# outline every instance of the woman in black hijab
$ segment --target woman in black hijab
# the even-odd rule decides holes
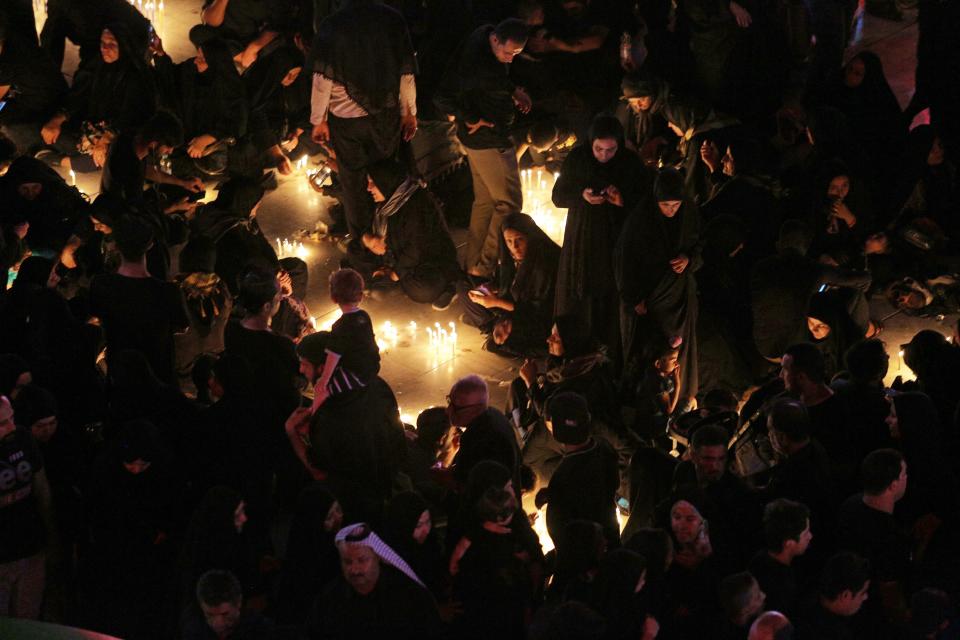
[[[226,570],[234,574],[242,585],[245,596],[257,592],[260,586],[257,553],[253,543],[244,531],[247,520],[244,500],[238,492],[228,487],[218,486],[208,491],[194,512],[186,532],[180,560],[181,598],[185,604],[194,600],[197,579],[210,569]]]
[[[844,114],[852,130],[870,161],[871,171],[871,186],[882,190],[877,193],[887,193],[886,189],[897,176],[895,162],[902,150],[906,134],[905,122],[898,102],[884,74],[882,63],[878,55],[871,51],[862,51],[848,61],[824,95],[826,102]]]
[[[182,122],[186,145],[171,157],[174,175],[196,175],[197,169],[207,175],[222,175],[229,170],[243,173],[246,169],[238,144],[248,131],[249,109],[242,80],[237,71],[228,46],[218,39],[203,40],[196,26],[189,35],[197,48],[197,56],[175,65],[165,53],[154,58],[157,70],[164,106],[177,114]]]
[[[842,162],[835,160],[826,163],[820,171],[812,201],[809,224],[814,233],[814,241],[808,254],[815,258],[829,257],[837,266],[854,267],[862,251],[863,243],[869,233],[873,231],[874,220],[872,208],[865,186],[857,181],[847,166]]]
[[[955,249],[960,239],[960,225],[955,214],[960,201],[960,184],[958,180],[956,166],[946,157],[941,138],[934,127],[923,124],[913,129],[909,134],[903,159],[897,166],[899,176],[897,192],[893,200],[894,225],[899,226],[911,224],[929,231],[931,236],[949,239],[951,248]]]
[[[328,583],[340,575],[340,560],[334,539],[343,523],[343,513],[334,495],[318,482],[306,486],[299,495],[287,541],[286,554],[280,573],[277,594],[277,620],[284,624],[298,624],[304,622],[314,601]]]
[[[807,339],[818,347],[824,357],[827,381],[844,368],[844,355],[852,345],[862,339],[866,332],[869,318],[859,318],[862,324],[858,324],[848,311],[848,305],[841,291],[832,290],[816,294],[811,298],[807,313]]]
[[[285,152],[293,154],[304,130],[309,129],[311,74],[303,72],[304,55],[296,46],[287,45],[256,61],[244,75],[243,79],[250,110],[249,127],[255,150],[264,155],[264,160],[284,174],[290,173],[293,167]],[[311,153],[303,150],[299,153]]]
[[[131,130],[147,121],[156,110],[156,92],[149,70],[142,56],[137,54],[128,30],[122,23],[112,23],[103,28],[100,38],[100,56],[89,68],[78,73],[66,102],[65,110],[52,117],[42,128],[41,135],[45,144],[55,149],[57,153],[51,157],[60,160],[68,156],[72,169],[80,172],[91,172],[104,165],[110,143],[117,133]]]
[[[700,214],[697,209],[685,196],[683,174],[673,169],[664,169],[657,177],[652,198],[648,198],[635,210],[626,223],[616,248],[617,261],[616,280],[620,295],[625,359],[641,352],[644,337],[653,345],[658,340],[674,341],[680,337],[680,398],[687,401],[696,396],[698,389],[696,324],[698,309],[695,273],[701,266]],[[653,334],[646,337],[641,334],[642,327]]]
[[[406,561],[435,597],[440,601],[445,600],[444,570],[437,538],[434,532],[430,510],[426,500],[417,493],[410,491],[405,491],[395,495],[387,504],[384,513],[383,540]]]
[[[528,214],[512,213],[505,217],[501,228],[497,266],[490,290],[476,289],[465,292],[461,299],[464,309],[464,321],[492,335],[487,347],[492,352],[504,347],[509,354],[533,355],[542,352],[542,346],[549,333],[553,311],[556,276],[561,249],[544,233]]]
[[[565,160],[553,190],[553,202],[556,207],[568,209],[563,245],[561,249],[557,278],[555,316],[577,314],[591,333],[596,336],[614,353],[618,353],[620,337],[613,265],[613,250],[626,218],[645,193],[648,183],[647,173],[638,157],[624,148],[623,129],[615,117],[598,116],[592,124],[588,143],[574,149]]]
[[[648,617],[641,599],[641,593],[646,581],[647,563],[644,557],[637,552],[626,549],[617,549],[607,554],[601,562],[594,586],[590,605],[607,619],[607,632],[603,638],[611,640],[622,640],[649,637],[645,633],[647,626],[657,628],[655,622],[647,622]]]

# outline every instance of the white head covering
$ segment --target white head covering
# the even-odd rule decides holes
[[[426,587],[410,566],[391,548],[374,533],[366,523],[355,523],[342,528],[336,535],[335,541],[339,546],[340,542],[351,544],[359,544],[369,548],[384,562],[400,571],[420,586]]]

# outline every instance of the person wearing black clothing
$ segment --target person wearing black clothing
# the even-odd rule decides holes
[[[511,213],[505,217],[501,228],[497,266],[490,284],[474,289],[467,282],[461,285],[461,303],[464,309],[463,321],[491,334],[493,344],[487,343],[487,348],[494,351],[502,345],[509,352],[530,355],[540,352],[549,333],[554,307],[555,284],[560,252],[560,247],[544,233],[529,215],[521,213]]]
[[[47,534],[54,523],[50,505],[50,491],[42,457],[32,436],[28,430],[16,428],[12,406],[6,396],[0,396],[0,460],[5,468],[14,472],[3,474],[11,479],[3,485],[0,497],[0,582],[0,615],[35,619],[39,617],[44,590],[45,572],[44,548]]]
[[[120,134],[111,145],[101,177],[100,193],[112,193],[129,203],[144,200],[144,187],[147,180],[157,184],[169,184],[178,186],[190,192],[199,192],[203,190],[202,182],[198,178],[180,179],[159,170],[155,164],[156,158],[169,154],[183,143],[183,131],[179,120],[172,113],[160,111],[136,132],[129,131]],[[174,209],[167,208],[164,213],[170,213]]]
[[[421,580],[426,588],[439,600],[445,595],[447,585],[446,572],[441,555],[441,550],[427,501],[417,493],[410,491],[404,491],[393,496],[384,509],[383,538],[411,568]]]
[[[355,542],[348,537],[336,544],[341,557],[342,576],[329,584],[315,603],[307,625],[307,637],[311,640],[344,640],[361,637],[368,638],[390,637],[399,640],[433,640],[442,637],[442,628],[436,604],[430,593],[413,579],[407,571],[393,567],[395,555],[390,559],[378,557],[383,551],[363,540]]]
[[[553,188],[552,199],[555,207],[568,209],[566,223],[557,276],[555,316],[578,314],[590,330],[614,355],[619,352],[621,331],[616,292],[615,249],[625,222],[645,195],[649,185],[648,175],[639,159],[624,147],[623,132],[620,122],[610,116],[597,116],[591,125],[588,142],[572,150],[565,160]]]
[[[243,595],[242,588],[237,578],[229,571],[213,569],[200,576],[196,586],[195,598],[191,598],[191,603],[183,612],[180,623],[180,639],[185,640],[272,640],[276,637],[272,623],[257,612],[248,608],[243,608]]]
[[[156,69],[162,104],[176,114],[182,122],[186,145],[177,149],[171,159],[173,174],[182,176],[195,175],[197,171],[212,175],[221,175],[226,172],[259,178],[249,157],[246,135],[248,131],[249,109],[242,79],[238,74],[227,45],[218,39],[205,39],[194,30],[189,34],[197,49],[197,56],[174,65],[165,53],[159,50],[153,58]]]
[[[800,592],[792,564],[795,559],[805,553],[813,537],[811,533],[810,512],[803,504],[780,498],[768,504],[765,508],[763,526],[765,547],[755,554],[748,565],[749,571],[756,579],[766,598],[766,609],[781,612],[792,618],[798,609]]]
[[[501,412],[488,406],[488,389],[485,381],[477,375],[471,375],[460,379],[454,384],[449,393],[447,411],[451,425],[464,429],[460,442],[460,446],[453,463],[454,477],[461,485],[465,485],[472,468],[482,461],[495,461],[505,465],[519,481],[519,455],[513,429]]]
[[[658,635],[659,627],[656,620],[648,614],[643,592],[648,570],[648,563],[645,557],[634,551],[626,549],[616,549],[605,556],[601,562],[591,592],[590,603],[606,620],[607,625],[603,640],[652,640]]]
[[[959,399],[956,390],[957,373],[960,369],[960,353],[955,346],[950,344],[942,333],[936,330],[924,329],[913,336],[909,343],[900,346],[903,351],[903,362],[915,375],[920,391],[929,396],[937,408],[944,441],[951,443],[956,442],[959,435],[955,423],[956,411]]]
[[[680,397],[685,402],[697,395],[699,385],[697,359],[696,319],[698,306],[695,273],[702,266],[699,210],[685,196],[682,174],[674,169],[664,169],[657,177],[652,197],[644,199],[627,221],[617,243],[616,254],[616,282],[619,292],[619,310],[625,361],[642,351],[644,337],[651,344],[666,342],[679,347],[679,377]],[[650,335],[642,336],[644,327]]]
[[[131,218],[123,222],[113,233],[122,256],[122,263],[117,273],[99,274],[92,280],[90,290],[90,307],[92,315],[99,318],[104,328],[108,351],[107,366],[124,349],[140,350],[146,357],[154,372],[161,381],[170,384],[175,383],[173,334],[183,330],[188,326],[180,290],[175,284],[158,280],[150,275],[146,267],[146,252],[152,241],[152,235],[145,223]]]
[[[690,461],[683,461],[676,466],[674,473],[674,495],[692,489],[702,492],[701,514],[710,521],[710,538],[716,546],[727,554],[727,558],[739,558],[746,562],[759,537],[761,512],[758,498],[741,479],[735,476],[727,467],[727,443],[730,437],[726,429],[718,425],[706,425],[694,432],[691,442],[691,452]]]
[[[832,385],[837,395],[847,406],[847,415],[851,418],[854,443],[858,458],[862,459],[873,450],[889,446],[891,435],[887,422],[890,406],[884,382],[889,366],[889,358],[883,341],[877,338],[856,341],[844,354],[844,368],[849,374],[849,379],[844,381],[837,380]]]
[[[601,524],[611,546],[617,546],[619,542],[619,528],[617,524],[615,498],[620,482],[616,453],[605,441],[592,438],[590,434],[591,417],[585,399],[577,393],[566,392],[553,395],[547,404],[547,416],[553,435],[564,449],[564,457],[550,479],[549,485],[536,494],[537,507],[547,504],[547,528],[552,540],[558,544],[567,525],[573,520],[588,520]]]
[[[314,126],[311,137],[318,144],[330,142],[336,155],[339,179],[343,188],[342,201],[349,230],[357,241],[369,225],[372,213],[365,191],[368,169],[372,164],[396,154],[401,140],[410,141],[417,130],[415,75],[417,71],[417,61],[402,14],[377,0],[350,0],[320,24],[311,49],[312,67],[311,122]],[[377,38],[368,37],[376,32]]]
[[[275,166],[282,175],[291,173],[294,167],[289,158],[294,152],[308,154],[314,151],[312,141],[308,145],[308,149],[303,151],[301,134],[309,127],[310,105],[309,74],[303,73],[304,53],[294,45],[285,45],[259,61],[243,76],[243,80],[250,109],[249,129],[252,143],[266,165]]]
[[[842,552],[833,556],[828,560],[821,573],[818,599],[804,608],[796,622],[797,634],[799,638],[815,638],[819,640],[852,640],[863,637],[854,633],[851,622],[868,598],[868,591],[871,585],[870,572],[870,562],[850,552]]]
[[[143,56],[147,48],[150,23],[137,7],[126,0],[51,0],[46,4],[47,16],[40,34],[41,47],[58,70],[63,66],[66,39],[79,47],[79,67],[87,70],[99,57],[99,43],[102,29],[108,24],[121,24],[132,35],[131,42],[137,55]]]
[[[131,33],[121,24],[110,24],[104,28],[100,36],[100,57],[85,70],[77,75],[64,106],[42,126],[41,135],[44,145],[53,151],[50,161],[69,161],[71,167],[79,172],[93,172],[104,165],[111,142],[120,133],[133,129],[147,121],[156,110],[156,97],[150,71],[131,39]]]
[[[845,404],[826,383],[825,359],[816,346],[809,343],[800,343],[788,347],[782,356],[780,376],[784,383],[786,391],[801,401],[806,408],[809,418],[810,435],[823,446],[830,458],[831,470],[841,494],[849,492],[855,485],[856,470],[858,463],[855,435]]]
[[[528,35],[528,27],[523,21],[510,18],[495,26],[483,25],[470,34],[457,57],[446,71],[452,95],[442,96],[441,111],[456,118],[457,136],[466,151],[473,182],[474,198],[471,212],[466,264],[468,274],[487,278],[493,273],[496,256],[497,238],[503,218],[507,214],[521,210],[523,201],[516,153],[509,136],[517,108],[526,113],[531,107],[530,97],[510,79],[509,68],[513,60],[524,48]]]
[[[298,498],[287,541],[285,558],[280,572],[276,595],[277,608],[276,617],[281,624],[302,623],[308,618],[311,605],[322,592],[325,586],[340,575],[340,560],[334,541],[336,533],[343,524],[343,512],[334,495],[319,482],[315,482],[305,487]]]
[[[890,625],[902,622],[906,604],[905,600],[912,568],[912,544],[908,537],[902,533],[894,516],[894,506],[905,494],[907,487],[907,465],[901,453],[892,449],[880,449],[867,456],[860,467],[863,493],[854,494],[841,505],[838,522],[840,548],[856,552],[870,561],[872,582],[871,600],[861,620],[861,631],[882,638],[890,637]]]
[[[760,491],[765,500],[789,499],[805,505],[810,511],[811,528],[815,536],[814,553],[819,555],[833,548],[835,533],[836,513],[840,500],[831,470],[831,461],[823,447],[810,436],[811,426],[806,407],[796,400],[784,398],[776,401],[768,412],[767,425],[770,442],[779,460],[770,473],[769,483]]]
[[[405,173],[397,162],[388,159],[379,162],[369,168],[370,180],[368,188],[377,206],[371,228],[362,235],[362,244],[374,258],[360,261],[368,262],[374,276],[397,282],[406,295],[416,303],[433,303],[435,308],[444,309],[450,304],[456,291],[455,285],[460,276],[455,247],[437,199],[418,179]]]
[[[176,560],[176,541],[182,529],[184,513],[180,504],[185,485],[172,466],[173,459],[163,450],[153,424],[143,419],[125,423],[98,462],[86,492],[91,530],[92,548],[86,557],[83,573],[90,581],[83,590],[90,599],[85,604],[93,618],[91,626],[120,636],[152,638],[162,637],[165,617],[170,611],[174,575],[171,570]]]
[[[38,47],[35,40],[31,42],[27,34],[11,26],[0,13],[0,88],[0,99],[6,103],[0,113],[0,131],[15,142],[21,151],[25,152],[40,141],[39,129],[63,102],[67,92],[67,86],[63,76]]]
[[[869,273],[846,270],[823,265],[806,256],[813,236],[801,221],[789,220],[781,225],[777,246],[778,254],[760,260],[752,267],[750,279],[753,319],[753,335],[758,351],[767,359],[773,360],[781,357],[787,347],[806,340],[806,320],[811,298],[823,284],[854,289],[848,308],[851,317],[861,317],[868,309],[862,293],[868,289],[871,279]]]
[[[206,0],[200,14],[203,24],[204,38],[215,37],[227,42],[232,57],[245,69],[250,67],[258,57],[268,52],[267,48],[278,36],[281,29],[284,25],[283,4],[277,0]]]

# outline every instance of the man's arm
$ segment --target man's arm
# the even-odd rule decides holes
[[[217,27],[221,26],[224,20],[226,10],[229,0],[213,0],[202,9],[201,14],[201,20],[203,24],[212,27]]]
[[[285,423],[285,431],[295,454],[313,478],[317,480],[322,480],[326,478],[326,473],[317,469],[310,460],[306,438],[312,414],[310,408],[301,407],[294,410]]]

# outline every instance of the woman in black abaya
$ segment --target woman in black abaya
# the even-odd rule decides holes
[[[615,353],[619,347],[619,327],[613,264],[613,250],[626,218],[643,196],[648,186],[647,173],[640,159],[624,147],[623,129],[618,120],[610,116],[598,116],[592,124],[588,144],[575,148],[566,159],[553,189],[553,202],[556,207],[568,209],[563,245],[561,249],[556,291],[555,316],[574,314],[580,317],[589,331]]]
[[[616,275],[621,304],[620,315],[624,338],[625,360],[638,351],[639,318],[646,317],[655,335],[646,337],[655,340],[680,341],[680,399],[689,399],[696,395],[698,388],[696,321],[698,306],[695,273],[701,266],[700,225],[699,211],[685,196],[683,174],[673,169],[665,169],[657,176],[653,196],[640,205],[627,221],[616,248],[617,262]]]

